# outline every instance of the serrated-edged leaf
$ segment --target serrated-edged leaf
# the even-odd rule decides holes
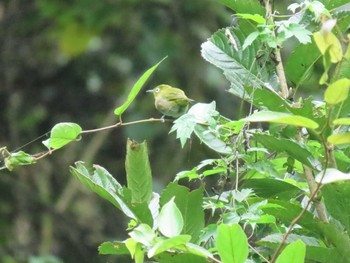
[[[322,171],[316,175],[315,180],[316,182],[324,184],[328,184],[340,181],[349,181],[350,179],[350,173],[344,173],[334,168],[328,168],[324,171]]]
[[[204,226],[204,212],[202,207],[203,199],[203,189],[201,188],[191,191],[187,187],[179,185],[175,182],[169,184],[163,192],[161,196],[161,204],[165,204],[175,196],[175,202],[183,217],[184,225],[182,233],[184,234],[188,234],[192,236],[192,242],[196,242]]]
[[[255,113],[241,120],[243,121],[256,122],[268,122],[275,123],[284,124],[314,129],[318,128],[318,124],[312,120],[302,116],[294,115],[287,113],[280,112],[266,111],[262,111]]]
[[[264,134],[255,134],[254,137],[263,145],[267,148],[274,150],[278,152],[287,152],[291,157],[312,168],[319,169],[321,166],[318,160],[314,159],[312,155],[305,147],[298,143],[289,139],[277,138],[275,136]]]
[[[174,201],[175,197],[174,197],[164,205],[163,206],[160,211],[158,221],[159,225],[158,226],[159,230],[164,236],[169,237],[174,237],[180,234],[183,228],[184,224],[183,218],[181,213]]]
[[[221,0],[216,0],[221,3],[238,13],[245,13],[256,14],[265,15],[265,10],[258,0],[247,0],[243,1]]]
[[[225,263],[244,263],[247,258],[248,254],[248,240],[244,232],[241,227],[237,224],[229,225],[222,224],[218,226],[218,232],[216,240],[216,246],[222,262]]]
[[[165,57],[155,65],[147,70],[147,71],[143,73],[143,74],[134,85],[129,94],[128,95],[127,100],[120,106],[114,110],[114,113],[119,116],[122,115],[125,110],[126,110],[136,97],[139,92],[143,86],[144,84],[156,69],[162,61],[163,61],[168,57]]]
[[[127,177],[127,183],[128,187],[131,191],[132,195],[132,202],[137,203],[147,203],[150,201],[152,194],[152,176],[150,164],[149,162],[147,145],[146,141],[139,143],[135,141],[128,139],[127,144],[127,151],[125,165]]]
[[[288,58],[286,66],[286,75],[288,79],[298,85],[302,84],[306,79],[310,76],[316,62],[321,56],[321,54],[313,41],[312,43],[305,45],[297,45],[297,46]]]
[[[338,118],[340,119],[335,119],[333,122],[334,125],[350,125],[350,118]]]
[[[196,124],[194,129],[195,135],[199,138],[201,142],[205,143],[208,147],[219,153],[224,154],[228,154],[232,153],[232,149],[223,141],[220,139],[218,135],[213,132],[215,131],[210,130],[210,127],[205,125]]]
[[[59,123],[54,126],[51,130],[49,139],[45,141],[43,141],[43,144],[49,148],[58,149],[71,142],[77,139],[78,135],[81,133],[82,129],[78,124],[74,123],[71,123],[66,122],[62,123]]]
[[[346,100],[348,96],[350,85],[350,80],[346,78],[344,78],[336,81],[329,85],[326,90],[324,96],[325,101],[329,104],[334,105],[335,105],[342,102]]]
[[[225,76],[231,83],[231,87],[229,91],[235,95],[242,98],[247,96],[244,91],[244,86],[249,86],[258,88],[267,87],[265,82],[268,82],[271,77],[266,66],[264,67],[260,67],[256,60],[257,53],[259,49],[259,45],[258,41],[255,41],[245,49],[243,51],[242,46],[246,38],[250,33],[246,33],[237,28],[229,28],[230,36],[235,39],[236,46],[232,47],[228,38],[225,33],[227,29],[222,29],[218,31],[207,41],[202,44],[201,49],[201,53],[204,59],[221,69],[222,69]]]
[[[335,145],[348,144],[350,144],[350,132],[345,132],[347,133],[343,133],[333,134],[328,137],[327,136],[327,141]]]
[[[276,263],[304,263],[305,256],[306,250],[305,244],[300,240],[297,240],[286,247],[278,257]]]
[[[110,254],[119,255],[124,255],[129,254],[129,252],[124,242],[119,241],[115,241],[113,242],[105,242],[101,244],[98,248],[98,250],[99,254],[104,255],[112,255]]]
[[[181,116],[177,119],[174,122],[174,124],[171,129],[169,133],[176,131],[176,138],[180,140],[182,148],[184,147],[188,139],[190,139],[192,133],[196,124],[195,120],[195,116],[192,114],[188,114],[188,113]]]
[[[158,240],[149,250],[147,256],[150,258],[154,256],[170,249],[176,248],[178,246],[183,245],[190,241],[191,237],[190,235],[179,235],[171,238]]]

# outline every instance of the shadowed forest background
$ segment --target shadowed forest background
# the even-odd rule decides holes
[[[45,0],[5,0],[0,3],[0,147],[7,146],[9,151],[15,150],[50,130],[57,122],[77,122],[85,129],[92,129],[115,123],[117,119],[112,110],[121,104],[136,80],[148,68],[164,57],[169,56],[159,67],[148,82],[145,90],[164,83],[183,89],[189,97],[199,102],[217,101],[217,106],[221,114],[235,119],[241,103],[224,91],[230,86],[220,71],[201,58],[200,45],[218,29],[232,24],[232,13],[216,2],[209,0],[148,0],[100,0],[71,1]],[[98,255],[97,246],[104,241],[125,238],[126,220],[114,207],[94,194],[85,190],[81,184],[69,174],[68,167],[79,160],[89,163],[96,163],[108,169],[121,183],[125,182],[124,162],[126,138],[149,142],[151,164],[154,178],[154,187],[159,188],[174,178],[177,172],[189,168],[213,154],[195,139],[183,149],[174,134],[168,135],[171,124],[150,123],[131,126],[85,136],[82,141],[70,145],[30,167],[21,167],[12,172],[0,171],[0,262],[111,262],[116,259]],[[152,95],[141,92],[131,107],[123,116],[123,122],[162,116],[154,108]],[[26,152],[36,153],[46,150],[41,143],[45,136],[23,148]]]

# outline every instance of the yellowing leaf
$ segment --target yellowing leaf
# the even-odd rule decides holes
[[[340,79],[333,83],[329,85],[325,92],[324,99],[328,104],[329,104],[335,105],[347,99],[350,85],[350,80],[346,78],[342,78],[344,79]]]
[[[350,132],[346,132],[348,133],[344,133],[334,134],[330,135],[327,139],[328,142],[331,143],[335,145],[346,144],[350,144]]]
[[[328,50],[330,55],[330,59],[332,63],[336,63],[338,62],[342,59],[343,51],[342,53],[342,48],[339,40],[338,39],[332,32],[319,31],[313,34],[313,36],[316,44],[323,55],[324,55]]]

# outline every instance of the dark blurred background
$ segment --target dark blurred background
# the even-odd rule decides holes
[[[181,88],[192,98],[199,102],[210,102],[216,99],[219,112],[230,118],[234,118],[240,102],[224,91],[230,87],[221,72],[201,58],[200,45],[218,29],[230,25],[232,21],[231,12],[214,0],[99,0],[72,1],[52,0],[1,0],[0,8],[0,147],[6,146],[11,152],[49,131],[57,122],[76,122],[85,129],[92,129],[115,123],[117,119],[113,112],[114,108],[122,103],[135,82],[143,72],[164,57],[168,56],[153,75],[135,101],[123,116],[123,122],[162,116],[154,108],[152,95],[143,92],[163,82]],[[131,259],[101,256],[97,255],[97,247],[102,241],[125,240],[127,222],[124,216],[110,204],[82,187],[69,173],[69,166],[79,159],[89,164],[96,163],[108,169],[120,183],[125,184],[124,160],[126,138],[149,142],[150,159],[154,176],[154,190],[158,192],[182,170],[191,168],[203,159],[216,157],[195,139],[183,149],[174,134],[167,135],[172,124],[150,123],[125,127],[107,132],[85,135],[81,141],[73,143],[31,166],[17,168],[11,173],[5,170],[0,170],[0,262],[10,263],[15,262],[130,262]],[[46,150],[40,142],[47,137],[43,137],[21,149],[32,154]]]

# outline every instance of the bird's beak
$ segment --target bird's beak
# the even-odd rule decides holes
[[[153,90],[146,90],[146,92],[150,92],[153,93]]]

